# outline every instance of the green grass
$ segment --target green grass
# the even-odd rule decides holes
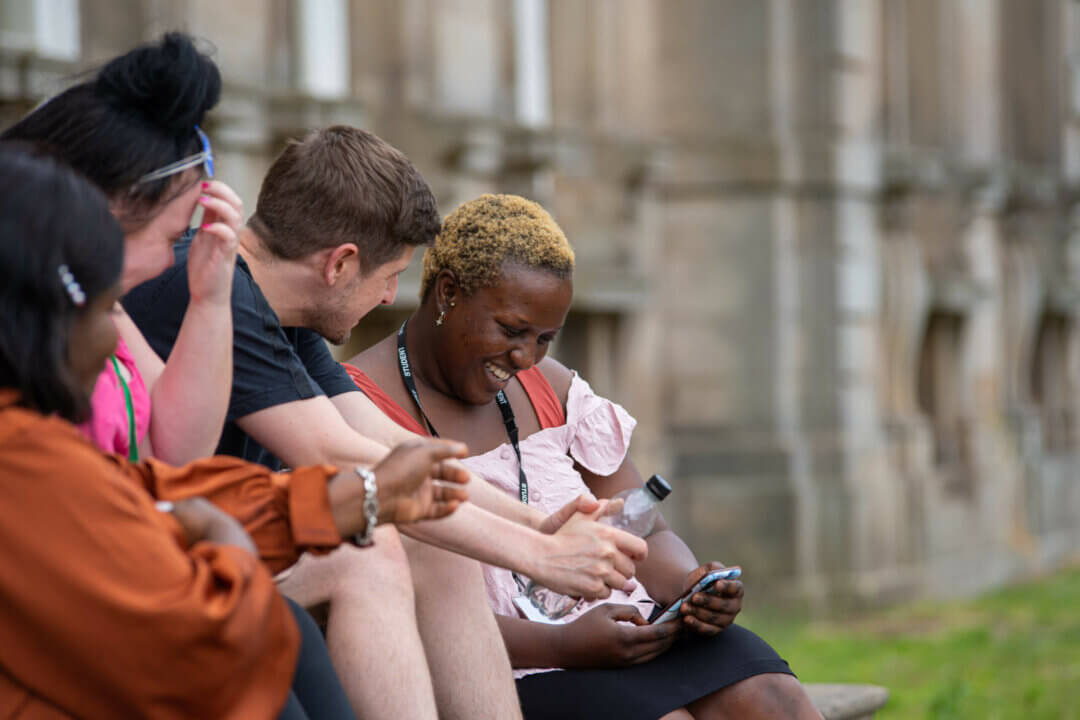
[[[1080,720],[1080,567],[1018,586],[1009,587],[972,600],[941,603],[923,603],[858,617],[841,622],[796,622],[745,613],[740,622],[763,636],[785,657],[804,682],[874,683],[888,687],[891,700],[876,718],[989,719]]]

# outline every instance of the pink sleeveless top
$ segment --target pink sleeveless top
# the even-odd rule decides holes
[[[124,393],[110,357],[106,362],[104,370],[99,376],[91,397],[91,418],[79,426],[80,431],[101,450],[108,453],[116,453],[127,457],[129,453],[129,417]],[[140,444],[145,437],[150,423],[151,401],[148,391],[135,364],[134,359],[122,338],[118,338],[115,356],[120,365],[127,369],[131,379],[127,381],[135,414],[136,437]]]

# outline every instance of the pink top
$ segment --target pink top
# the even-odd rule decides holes
[[[101,450],[108,453],[117,453],[127,457],[129,452],[129,422],[125,397],[111,360],[107,359],[103,373],[99,376],[91,397],[91,418],[78,426],[82,433]],[[136,436],[140,444],[145,438],[150,421],[151,403],[150,396],[135,364],[134,359],[122,338],[118,338],[115,355],[121,366],[127,369],[130,378],[128,385],[136,418]]]
[[[553,513],[580,495],[591,492],[574,466],[574,461],[597,475],[610,475],[618,469],[625,458],[636,421],[619,405],[596,395],[586,381],[574,374],[567,399],[565,424],[540,430],[520,442],[522,458],[529,484],[529,503],[546,514]],[[468,468],[516,500],[519,493],[518,466],[512,446],[507,442],[489,452],[463,460]],[[521,617],[512,599],[519,594],[510,570],[483,564],[483,571],[490,603],[496,612],[504,616]],[[601,603],[634,604],[646,618],[652,609],[652,600],[639,583],[630,594],[615,589],[607,599],[584,603],[558,622],[569,622]],[[515,678],[549,669],[534,668],[514,670]]]
[[[596,395],[587,383],[575,374],[571,382],[564,417],[558,398],[536,366],[517,375],[540,419],[542,428],[519,443],[529,485],[529,503],[546,514],[551,514],[579,496],[592,494],[573,465],[575,461],[597,475],[610,475],[618,469],[625,458],[636,421],[620,406]],[[516,500],[519,495],[518,465],[512,446],[507,442],[486,453],[463,460],[469,469]],[[482,567],[490,605],[503,616],[521,617],[512,601],[519,593],[511,571],[483,563]],[[397,423],[419,434],[426,435],[426,430],[358,368],[344,364],[355,383],[381,410]],[[630,594],[613,590],[608,599],[585,603],[557,622],[569,622],[600,603],[634,604],[647,618],[654,604],[643,587],[638,583]],[[514,669],[515,678],[555,668]]]

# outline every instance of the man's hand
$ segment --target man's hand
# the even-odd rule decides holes
[[[460,464],[443,461],[466,456],[467,448],[464,444],[443,440],[425,440],[419,439],[396,446],[374,469],[377,480],[380,523],[408,524],[422,520],[438,519],[454,512],[460,504],[469,498],[464,486],[469,482],[469,474]]]
[[[673,622],[650,626],[635,606],[623,604],[604,604],[593,608],[573,621],[564,625],[559,649],[563,667],[573,668],[626,666],[646,662],[653,659],[669,649],[679,634],[678,624]]]
[[[193,303],[204,302],[226,305],[230,303],[232,282],[238,247],[237,235],[243,218],[243,207],[239,196],[223,182],[211,180],[205,182],[198,203],[205,209],[201,227],[197,229],[189,250],[187,268],[190,298]]]
[[[575,515],[579,513],[590,515],[603,506],[600,501],[588,494],[582,494],[545,518],[538,528],[541,533],[552,534],[556,532]]]
[[[741,607],[743,595],[742,581],[735,579],[716,581],[713,585],[713,592],[697,592],[686,602],[680,608],[681,617],[680,624],[702,635],[716,635],[733,622]],[[686,593],[703,577],[710,572],[723,569],[727,566],[717,562],[709,562],[688,573],[682,594]]]
[[[611,588],[631,591],[635,584],[629,580],[635,573],[634,562],[645,559],[648,547],[644,540],[596,521],[613,506],[582,496],[550,516],[541,527],[541,531],[550,532],[547,552],[535,559],[535,566],[529,576],[546,587],[571,596],[592,599],[609,597]],[[593,508],[592,513],[580,512],[581,507]]]

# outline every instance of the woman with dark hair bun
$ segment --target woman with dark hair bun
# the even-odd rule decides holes
[[[70,423],[86,417],[90,390],[117,338],[111,313],[120,292],[124,237],[100,191],[53,161],[10,146],[0,148],[0,482],[0,539],[8,558],[0,572],[0,601],[7,617],[0,630],[0,706],[19,709],[15,716],[100,717],[222,717],[240,710],[270,718],[285,702],[297,654],[297,630],[266,569],[250,559],[251,541],[236,522],[200,501],[176,502],[174,514],[158,513],[137,472],[129,474],[87,444]],[[218,531],[196,533],[196,518],[219,524]],[[206,541],[186,552],[184,545],[200,540]],[[179,672],[189,662],[192,672]]]
[[[214,155],[202,126],[207,112],[219,102],[222,81],[216,64],[185,34],[168,33],[155,43],[141,46],[106,63],[92,78],[59,93],[1,134],[0,139],[27,142],[62,160],[97,185],[107,197],[111,211],[124,231],[123,293],[161,273],[174,262],[174,250],[188,253],[190,301],[175,348],[164,364],[118,304],[113,315],[120,340],[103,367],[91,403],[94,410],[82,429],[100,448],[136,459],[146,453],[178,465],[214,452],[224,423],[231,382],[232,352],[232,321],[229,302],[237,248],[236,233],[242,220],[242,201],[226,184],[214,179]],[[204,214],[191,240],[178,244],[200,207]],[[98,241],[92,234],[86,234],[91,247]]]
[[[204,459],[176,468],[152,459],[136,464],[97,449],[71,424],[84,419],[101,367],[118,340],[113,316],[122,286],[124,236],[101,192],[56,161],[11,144],[0,144],[0,543],[6,558],[0,565],[0,708],[11,718],[354,718],[319,631],[305,611],[280,596],[270,574],[294,563],[301,552],[327,552],[374,523],[403,523],[446,516],[465,498],[466,474],[441,462],[466,452],[459,443],[422,443],[396,449],[373,469],[379,476],[376,508],[370,511],[367,481],[351,470],[338,474],[329,466],[300,468],[285,476],[228,456]],[[452,484],[434,484],[433,475]]]

